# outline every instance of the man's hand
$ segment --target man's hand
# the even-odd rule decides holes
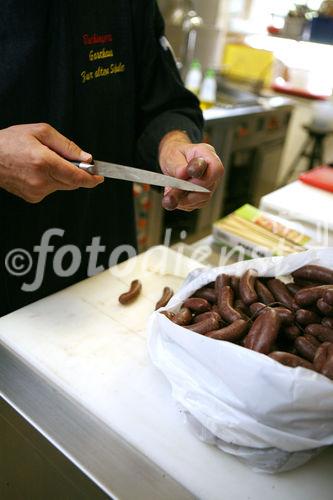
[[[160,144],[159,153],[159,160],[161,168],[164,174],[190,181],[194,183],[202,185],[211,191],[211,193],[192,193],[173,188],[165,188],[162,204],[165,209],[170,210],[178,209],[186,211],[190,211],[203,206],[207,203],[222,177],[224,169],[221,161],[212,146],[204,143],[200,144],[192,144],[186,134],[180,131],[174,131],[165,135]],[[201,158],[207,163],[207,169],[202,177],[190,175],[187,165],[195,158]]]
[[[92,161],[91,155],[83,151],[74,143],[62,135],[49,125],[42,123],[38,124],[18,125],[0,130],[0,187],[22,198],[26,201],[33,203],[39,202],[49,194],[58,190],[73,190],[81,187],[92,188],[103,181],[103,177],[92,175],[77,168],[65,159],[86,162]]]

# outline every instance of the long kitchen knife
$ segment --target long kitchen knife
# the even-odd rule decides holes
[[[77,166],[81,169],[93,174],[99,175],[112,178],[117,179],[165,187],[171,187],[180,189],[186,191],[209,193],[209,190],[197,184],[166,175],[117,164],[100,161],[96,161],[92,164],[81,162],[71,161],[72,164]]]

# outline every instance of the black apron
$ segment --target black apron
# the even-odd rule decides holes
[[[0,38],[2,59],[0,67],[0,110],[1,128],[24,123],[47,122],[98,159],[134,166],[138,138],[142,135],[141,150],[151,149],[146,161],[152,165],[156,159],[158,142],[165,132],[174,128],[189,129],[189,135],[195,136],[202,119],[194,98],[184,91],[169,52],[161,48],[158,41],[163,29],[160,16],[153,1],[79,0],[5,0],[1,3]],[[128,250],[136,246],[132,183],[105,179],[104,183],[93,189],[54,192],[38,204],[30,204],[0,188],[0,209],[1,261],[0,316],[85,278],[91,272],[89,248],[94,238],[104,249],[98,253],[98,258],[93,267],[99,271],[127,257]],[[47,230],[49,237],[44,269],[41,252],[38,247]],[[26,253],[15,261],[15,251],[18,247]],[[25,258],[32,269],[24,275]],[[123,250],[120,256],[113,250],[121,245]],[[169,108],[174,108],[171,115],[167,117]],[[153,81],[153,89],[149,89],[149,81]],[[148,21],[153,15],[156,21]],[[80,257],[74,247],[79,249]]]

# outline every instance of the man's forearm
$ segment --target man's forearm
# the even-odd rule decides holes
[[[175,141],[181,143],[189,144],[191,141],[189,137],[185,131],[179,130],[175,130],[169,132],[163,136],[159,144],[159,160],[169,146],[169,145]]]

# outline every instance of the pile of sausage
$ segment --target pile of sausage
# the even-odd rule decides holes
[[[333,380],[333,270],[321,266],[305,265],[292,273],[293,281],[286,283],[276,278],[262,278],[252,268],[239,277],[223,274],[219,275],[215,281],[198,290],[182,304],[180,311],[175,314],[170,312],[163,312],[171,321],[188,329],[214,339],[232,342],[244,347],[267,355],[273,359],[290,367],[299,366],[317,371]]]

